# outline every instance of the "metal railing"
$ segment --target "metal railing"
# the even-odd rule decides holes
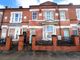
[[[72,38],[70,37],[62,37],[62,40],[58,40],[57,43],[58,46],[74,46],[74,42]]]

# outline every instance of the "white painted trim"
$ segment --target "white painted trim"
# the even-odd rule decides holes
[[[41,21],[47,21],[45,19],[43,20],[28,20],[31,21],[38,21],[36,22]],[[65,21],[70,21],[70,19],[65,19],[67,20],[60,20],[60,21],[60,22],[64,21],[67,22]],[[53,19],[53,21],[59,21],[59,20],[57,20]],[[48,20],[48,22],[49,22],[49,21]],[[51,22],[52,22],[52,21],[51,21]]]
[[[70,19],[60,19],[60,22],[64,21],[67,22],[65,21],[70,21]]]
[[[39,9],[31,9],[28,11],[39,11]]]
[[[15,26],[9,26],[9,28],[19,28],[21,27]]]
[[[12,41],[16,41],[15,42],[19,41],[19,39],[12,39]]]
[[[43,11],[49,11],[50,10],[51,11],[55,11],[57,9],[40,9]]]
[[[71,27],[76,26],[77,27],[79,25],[75,24],[70,24]]]
[[[54,26],[57,28],[71,28],[71,26]]]
[[[24,13],[21,11],[12,11],[14,12],[10,12],[13,13]]]
[[[76,11],[77,20],[79,20],[80,22],[80,18],[78,18],[78,13],[80,15],[77,11],[80,11],[80,8],[77,8]]]
[[[22,25],[22,28],[28,28],[30,26],[26,25]]]
[[[59,10],[64,10],[68,11],[68,8],[59,8]]]
[[[28,20],[31,21],[46,21],[44,20]]]
[[[44,28],[41,26],[29,26],[29,28]]]
[[[70,24],[70,26],[54,26],[57,28],[69,28],[76,27],[80,27],[76,24]]]
[[[2,25],[1,28],[5,28],[4,27],[8,28],[8,26],[6,25]]]
[[[80,8],[76,8],[76,10],[80,10]]]

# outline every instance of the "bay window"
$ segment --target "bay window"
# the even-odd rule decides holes
[[[49,26],[45,26],[43,29],[43,40],[51,40],[52,39],[52,35],[56,35],[56,28],[52,25],[47,25]]]

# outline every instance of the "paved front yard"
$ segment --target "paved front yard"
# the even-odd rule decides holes
[[[43,52],[39,51],[35,52],[31,51],[24,51],[20,52],[10,51],[9,52],[7,51],[3,52],[0,52],[0,60],[80,60],[80,52],[44,52],[42,51]]]

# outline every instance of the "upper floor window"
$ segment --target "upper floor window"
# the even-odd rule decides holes
[[[53,15],[54,15],[52,11],[45,11],[44,14],[44,19],[46,19],[47,21],[51,21],[55,18],[54,17]]]
[[[38,12],[34,11],[32,13],[32,20],[36,20],[38,17]]]
[[[60,13],[60,20],[64,20],[65,22],[66,18],[66,12],[63,10],[61,10]]]
[[[77,18],[79,21],[80,19],[80,9],[78,9],[76,10]]]
[[[11,18],[10,22],[13,23],[21,23],[22,19],[22,12],[11,12]]]

